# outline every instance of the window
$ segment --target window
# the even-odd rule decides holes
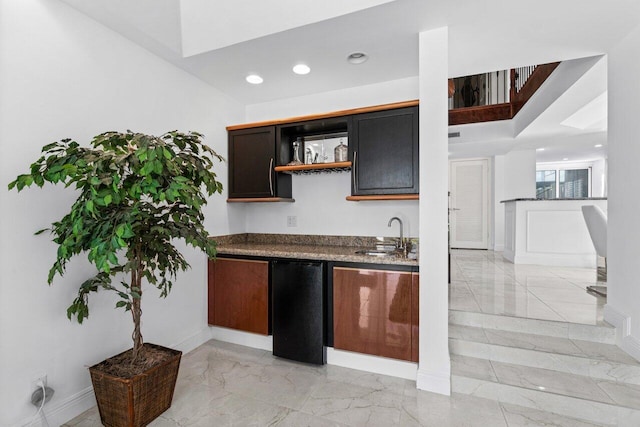
[[[567,198],[581,198],[590,197],[591,189],[591,168],[586,168],[582,169],[566,169],[536,170],[536,199],[542,199]]]
[[[559,179],[559,198],[580,198],[589,197],[589,169],[577,169],[573,170],[560,170]]]
[[[536,172],[536,199],[552,199],[556,197],[556,170],[540,170]]]

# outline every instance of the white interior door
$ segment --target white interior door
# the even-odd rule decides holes
[[[488,213],[489,199],[488,174],[488,159],[479,159],[475,160],[467,160],[451,161],[449,169],[450,177],[450,244],[452,248],[481,249],[488,249],[489,241]]]

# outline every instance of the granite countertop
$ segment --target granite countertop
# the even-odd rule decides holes
[[[526,198],[520,198],[504,200],[499,203],[515,202],[522,201],[576,201],[599,200],[607,200],[607,197],[590,197],[586,198],[560,198],[548,199]]]
[[[218,255],[237,255],[254,256],[270,258],[286,258],[379,264],[418,266],[418,260],[399,256],[381,256],[361,255],[354,253],[358,250],[370,248],[375,248],[378,238],[372,237],[301,235],[263,234],[246,233],[226,236],[211,237],[217,242],[217,249]]]

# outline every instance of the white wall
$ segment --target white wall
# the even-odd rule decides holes
[[[607,158],[603,158],[592,161],[592,197],[607,197]]]
[[[398,225],[388,228],[387,223],[391,217],[398,216],[404,221],[405,236],[418,237],[418,201],[400,201],[354,202],[344,200],[350,193],[350,173],[339,173],[308,175],[293,175],[292,182],[294,203],[262,203],[244,204],[243,208],[246,213],[246,231],[264,233],[348,235],[363,236],[398,236]],[[246,122],[251,122],[276,119],[348,109],[409,100],[418,98],[417,79],[411,78],[313,95],[247,106]],[[287,216],[297,216],[297,227],[287,227]]]
[[[420,212],[421,229],[419,236],[423,244],[420,250],[419,353],[419,367],[417,377],[417,388],[446,395],[451,393],[449,348],[448,344],[448,279],[447,263],[448,241],[447,215],[448,199],[448,136],[448,100],[445,82],[448,74],[449,28],[445,27],[419,33],[419,62],[421,111],[420,122],[420,139],[421,143],[420,162],[420,183],[421,187]]]
[[[535,150],[520,150],[510,152],[504,155],[497,155],[492,157],[491,166],[490,212],[491,244],[492,249],[496,251],[504,251],[504,205],[501,201],[517,198],[535,198]]]
[[[535,198],[535,173],[536,157],[535,150],[518,150],[507,153],[504,157],[504,199],[525,198]]]
[[[638,219],[640,208],[640,181],[638,177],[638,159],[640,159],[640,144],[638,144],[638,116],[640,112],[640,99],[637,95],[640,90],[640,82],[637,77],[640,73],[640,60],[637,54],[637,49],[640,44],[640,25],[609,52],[608,63],[608,123],[609,141],[608,174],[609,178],[608,199],[608,234],[607,239],[608,291],[607,304],[605,308],[605,319],[618,327],[620,345],[628,352],[640,360],[640,284],[638,278],[638,260],[640,260],[640,223]]]
[[[60,425],[92,403],[89,375],[86,367],[129,347],[132,327],[129,314],[114,310],[115,299],[109,293],[92,296],[90,318],[82,325],[66,320],[66,309],[75,295],[78,283],[94,272],[82,256],[71,262],[64,278],[56,278],[51,288],[46,283],[47,272],[55,256],[55,246],[47,236],[33,236],[34,231],[47,226],[64,214],[74,197],[73,191],[55,187],[8,192],[6,185],[18,174],[26,172],[45,144],[68,136],[86,144],[91,136],[106,130],[131,130],[156,133],[174,129],[202,131],[209,144],[226,156],[226,125],[241,120],[244,112],[241,106],[228,100],[215,90],[57,1],[36,0],[4,1],[0,3],[0,161],[1,186],[0,302],[0,426],[10,426],[26,422],[36,411],[29,401],[32,379],[42,373],[48,374],[48,384],[57,391],[45,408],[51,425]],[[206,266],[204,256],[187,251],[193,269],[179,277],[172,293],[166,300],[156,299],[157,292],[150,288],[143,303],[143,334],[147,341],[188,349],[206,339]],[[223,196],[217,196],[207,208],[207,226],[211,233],[242,231],[244,224],[241,209],[226,204]],[[219,177],[226,184],[226,165],[218,165]]]
[[[307,96],[283,99],[259,104],[248,105],[246,109],[246,122],[252,122],[330,112],[335,111],[410,100],[418,99],[418,85],[419,81],[417,77],[410,77],[381,83],[321,93]]]
[[[500,203],[507,198],[504,197],[504,173],[505,169],[504,162],[504,156],[494,156],[492,160],[491,176],[492,190],[492,207],[493,205],[492,213],[493,217],[492,230],[492,246],[494,251],[504,251],[504,236],[505,208],[504,203]]]

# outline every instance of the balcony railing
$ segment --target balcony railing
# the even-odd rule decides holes
[[[449,101],[449,124],[454,125],[512,119],[560,63],[547,64],[530,66],[462,77],[452,79],[454,92]]]

